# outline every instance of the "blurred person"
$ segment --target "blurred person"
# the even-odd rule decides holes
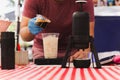
[[[100,0],[100,6],[106,6],[106,1],[104,0]]]
[[[93,0],[94,6],[97,7],[98,5],[98,0]]]
[[[107,6],[114,6],[115,4],[115,0],[107,0]]]
[[[115,0],[115,6],[120,6],[120,0]]]
[[[66,52],[66,48],[68,40],[68,36],[71,35],[72,31],[72,16],[73,12],[78,11],[80,7],[80,4],[75,3],[76,0],[25,0],[24,8],[23,10],[21,23],[20,34],[23,40],[25,41],[29,41],[34,40],[34,43],[32,49],[33,53],[33,57],[34,59],[38,58],[42,58],[44,57],[43,50],[42,38],[41,33],[60,33],[59,37],[58,56],[59,57],[63,57]],[[94,37],[94,8],[93,1],[91,0],[86,0],[88,1],[84,4],[83,5],[83,11],[88,12],[90,17],[89,22],[90,20],[90,36]],[[47,27],[43,29],[35,24],[36,16],[36,14],[40,14],[45,16],[52,21],[50,22],[52,23],[47,24]],[[89,51],[90,53],[90,48],[86,49],[84,51],[80,49],[79,51],[77,50],[75,50],[71,53],[73,53],[70,58],[72,60],[76,58],[87,58],[88,56]]]
[[[1,41],[1,32],[5,32],[8,28],[11,23],[11,21],[7,21],[9,20],[3,19],[1,17],[0,22],[0,43]]]

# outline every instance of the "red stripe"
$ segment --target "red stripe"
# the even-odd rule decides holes
[[[114,72],[118,75],[120,75],[120,72],[117,71],[111,68],[109,69]]]
[[[93,80],[97,80],[95,76],[91,70],[91,68],[88,68],[88,71],[90,75],[93,79]]]
[[[65,68],[65,70],[61,76],[59,80],[63,80],[68,72],[69,68]]]
[[[26,68],[20,69],[20,70],[16,70],[16,69],[15,70],[10,70],[10,71],[6,70],[6,74],[5,73],[4,74],[0,76],[0,78],[3,78],[7,76],[11,76],[11,74],[16,74],[17,72],[21,71],[21,72],[27,69],[29,69],[29,67],[25,67]],[[5,75],[4,75],[5,74]]]
[[[46,72],[47,73],[43,75],[39,78],[36,80],[41,80],[43,78],[47,75],[51,73],[50,72],[54,70],[55,67],[52,68]]]
[[[10,79],[20,75],[24,73],[31,72],[31,71],[34,72],[38,70],[40,68],[38,68],[34,70],[32,69],[35,68],[35,67],[31,68],[27,69],[29,70],[25,70],[22,72],[17,73],[6,78],[9,79]]]
[[[62,68],[60,68],[48,79],[51,80],[59,73]]]
[[[41,74],[40,73],[49,68],[50,67],[47,67],[45,68],[39,72],[38,72],[35,74],[28,78],[28,80],[30,80],[36,76]]]
[[[73,68],[71,78],[71,80],[75,80],[76,70],[76,68]]]
[[[14,71],[11,70],[9,71],[7,70],[0,70],[0,75],[7,74]]]
[[[120,67],[114,67],[119,70],[120,70]]]
[[[80,72],[81,80],[85,80],[85,77],[84,68],[80,68]]]
[[[118,80],[115,76],[110,73],[109,73],[105,68],[101,69],[114,79],[117,80]]]
[[[19,77],[20,79],[27,76],[32,73],[36,72],[44,67],[41,67],[37,69],[29,72],[30,73],[27,73]]]
[[[28,67],[23,68],[25,67],[20,68],[22,67],[18,68],[17,66],[16,68],[12,70],[8,70],[4,69],[5,70],[0,70],[0,75],[3,74],[1,75],[5,74],[12,73],[17,70],[22,70],[28,68]]]
[[[101,69],[95,69],[95,71],[104,79],[102,80],[107,80],[106,77],[98,70],[103,70]]]

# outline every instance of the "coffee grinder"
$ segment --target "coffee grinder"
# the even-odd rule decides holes
[[[84,4],[88,1],[84,0],[75,0],[77,1],[75,2],[80,4],[80,10],[73,13],[72,20],[73,20],[72,23],[72,35],[69,36],[68,44],[67,47],[65,57],[63,58],[62,67],[63,68],[67,68],[66,63],[67,65],[67,61],[70,56],[72,48],[74,48],[78,50],[80,49],[84,50],[88,48],[89,48],[89,43],[90,45],[90,49],[92,53],[92,63],[93,61],[93,55],[95,60],[96,66],[96,68],[101,68],[101,65],[99,60],[98,55],[95,49],[94,43],[94,39],[93,37],[89,35],[89,15],[88,13],[83,11],[82,9],[83,5]],[[94,63],[93,66],[94,68]]]

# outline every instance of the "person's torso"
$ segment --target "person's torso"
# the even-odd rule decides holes
[[[26,4],[30,6],[28,7],[29,6],[25,6],[25,10],[23,12],[24,16],[26,16],[32,18],[36,16],[36,14],[40,14],[45,16],[51,20],[51,24],[50,22],[45,29],[41,32],[35,36],[34,43],[34,45],[33,46],[38,49],[42,48],[43,47],[42,43],[42,39],[41,34],[42,32],[47,33],[60,33],[59,40],[59,48],[63,48],[65,49],[67,45],[68,40],[68,36],[71,35],[72,31],[72,16],[73,12],[78,11],[80,7],[80,4],[77,4],[75,1],[77,0],[63,0],[63,2],[59,3],[54,0],[26,0]],[[85,4],[83,4],[83,10],[86,11],[90,13],[90,17],[92,17],[89,19],[93,20],[93,14],[94,14],[92,10],[93,10],[91,5],[93,5],[91,0],[87,0],[87,3]]]
[[[75,0],[64,0],[63,2],[59,3],[54,1],[56,0],[43,0],[42,4],[42,8],[40,7],[38,11],[40,12],[38,14],[44,15],[45,16],[51,20],[51,24],[50,22],[45,29],[42,31],[48,33],[53,33],[51,32],[56,33],[60,33],[59,38],[59,48],[64,48],[67,44],[68,40],[68,36],[71,35],[72,29],[72,16],[73,12],[79,9],[79,6],[76,6]],[[36,34],[36,37],[34,41],[36,42],[34,43],[38,43],[35,45],[42,45],[42,39],[41,34],[40,32],[37,36]]]

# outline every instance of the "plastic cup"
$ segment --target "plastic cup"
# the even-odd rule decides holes
[[[29,62],[28,55],[28,51],[16,51],[15,54],[15,64],[18,65],[27,65]]]
[[[44,58],[57,58],[58,50],[58,43],[59,33],[42,33],[43,44],[44,52]]]

